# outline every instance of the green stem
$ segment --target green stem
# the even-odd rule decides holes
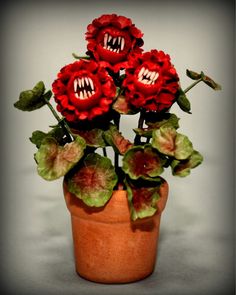
[[[143,127],[145,112],[141,111],[140,114],[140,115],[138,123],[138,128],[142,129]],[[137,134],[136,135],[134,141],[135,144],[140,144],[141,142],[141,136]]]
[[[119,169],[119,154],[115,152],[113,153],[115,153],[114,156],[114,165],[117,172]],[[119,132],[120,124],[120,116],[121,118],[120,114],[117,113],[115,117],[114,118],[114,122]]]
[[[70,131],[70,129],[68,125],[65,121],[63,121],[65,120],[60,118],[55,110],[51,104],[46,98],[45,101],[47,105],[51,111],[53,115],[58,122],[59,124],[62,128],[63,129],[68,140],[68,142],[72,142],[73,141],[72,139],[73,137]]]
[[[101,148],[103,149],[103,156],[106,157],[107,157],[107,152],[105,147]]]
[[[200,79],[191,84],[191,85],[184,90],[184,93],[186,93],[200,82],[202,81],[202,78],[200,78]]]

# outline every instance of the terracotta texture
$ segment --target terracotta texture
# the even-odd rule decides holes
[[[76,270],[79,275],[89,280],[104,283],[125,283],[135,281],[144,278],[152,273],[155,266],[161,214],[165,207],[168,194],[168,184],[164,183],[160,190],[161,198],[158,202],[158,213],[151,217],[131,222],[126,192],[127,191],[121,190],[114,191],[113,195],[105,207],[101,208],[94,208],[88,207],[80,200],[68,191],[64,182],[64,193],[67,206],[71,214],[72,230],[73,236]]]

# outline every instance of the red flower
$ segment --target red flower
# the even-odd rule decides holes
[[[123,82],[123,86],[125,91],[125,96],[130,106],[136,109],[144,109],[148,111],[160,111],[169,109],[175,100],[178,89],[179,91],[178,75],[175,69],[171,63],[169,55],[164,53],[163,51],[152,50],[143,54],[130,54],[129,59],[129,66],[126,72],[126,77]]]
[[[141,39],[143,35],[141,31],[137,29],[130,19],[123,16],[118,16],[115,14],[111,14],[109,15],[103,15],[98,18],[93,20],[92,24],[89,24],[87,28],[86,39],[88,42],[87,49],[88,47],[88,54],[93,57],[96,61],[100,62],[105,67],[109,68],[115,72],[118,72],[122,68],[126,68],[127,64],[127,57],[130,51],[139,52],[143,51],[139,47],[143,45],[143,40]]]
[[[57,105],[57,109],[69,122],[75,122],[86,119],[90,120],[109,111],[110,106],[116,94],[116,88],[112,79],[104,68],[100,67],[95,61],[81,60],[65,66],[62,68],[52,86],[53,91]]]

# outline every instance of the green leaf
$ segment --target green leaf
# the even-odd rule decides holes
[[[177,176],[184,177],[190,174],[191,170],[192,169],[196,167],[202,163],[203,159],[202,155],[197,151],[194,151],[188,159],[184,160],[173,160],[171,164],[172,172],[173,175]]]
[[[19,100],[13,105],[18,109],[24,111],[33,111],[40,108],[46,104],[43,94],[45,90],[45,87],[43,82],[41,81],[39,82],[38,82],[32,90],[27,90],[20,93]],[[49,96],[49,94],[46,95]]]
[[[35,144],[37,148],[39,148],[43,140],[47,137],[47,133],[45,133],[39,130],[37,130],[33,132],[31,138],[30,136],[30,141],[34,144]]]
[[[139,135],[140,136],[148,138],[151,138],[152,137],[152,133],[154,129],[157,129],[155,128],[137,128],[133,129],[135,133]]]
[[[179,133],[171,126],[163,126],[159,129],[154,131],[153,133],[152,146],[158,150],[161,153],[165,155],[171,156],[179,160],[183,160],[188,158],[192,153],[193,151],[193,147],[191,142],[188,138],[188,137]]]
[[[181,88],[179,91],[179,94],[177,98],[177,103],[179,106],[183,111],[188,113],[191,114],[190,109],[191,111],[191,106],[190,102],[186,96],[184,91]]]
[[[222,89],[221,85],[220,85],[214,81],[214,80],[209,77],[204,75],[202,79],[204,83],[208,85],[210,87],[215,90],[220,90]]]
[[[143,218],[147,217],[152,216],[156,213],[157,209],[157,203],[160,198],[159,192],[161,183],[162,183],[161,179],[160,177],[158,182],[138,181],[134,181],[129,179],[125,181],[126,187],[127,188],[128,200],[130,209],[131,219],[135,220],[139,218]]]
[[[180,128],[179,127],[179,119],[176,115],[171,113],[158,114],[151,114],[151,112],[148,116],[148,117],[145,122],[148,127],[146,128],[137,128],[133,129],[135,133],[139,135],[144,137],[151,138],[152,136],[153,131],[160,128],[162,126],[166,125],[170,125],[176,129]]]
[[[78,136],[73,142],[69,143],[64,146],[59,146],[58,142],[52,137],[46,137],[41,144],[39,150],[35,155],[35,159],[38,165],[37,169],[40,176],[47,180],[54,180],[59,178],[65,175],[83,156],[86,145],[84,140]]]
[[[64,145],[65,143],[64,139],[65,135],[64,130],[58,125],[57,125],[53,127],[53,128],[50,132],[46,133],[38,130],[33,132],[31,138],[30,136],[30,141],[34,144],[35,144],[38,149],[42,143],[44,139],[48,137],[53,138],[60,144],[58,145]]]
[[[118,177],[117,176],[114,168],[111,162],[107,157],[103,157],[98,154],[95,153],[87,155],[87,156],[82,163],[75,167],[66,177],[66,183],[67,181],[69,191],[74,194],[86,204],[86,205],[91,206],[99,207],[104,206],[107,201],[112,197],[113,189],[117,182]]]
[[[165,113],[161,115],[159,113],[157,116],[153,117],[150,121],[150,117],[149,115],[149,120],[146,120],[145,122],[148,126],[149,127],[153,129],[158,129],[162,126],[168,124],[172,126],[176,129],[180,128],[179,127],[179,120],[180,120],[175,114],[169,113]]]
[[[106,145],[106,144],[103,138],[103,130],[98,128],[93,128],[95,129],[85,130],[79,130],[71,129],[73,135],[75,135],[79,134],[85,140],[87,145],[91,147],[99,148],[100,147],[105,147]]]
[[[116,100],[113,105],[113,109],[117,112],[121,114],[136,114],[138,111],[133,110],[128,103],[125,97],[126,96],[120,95]]]
[[[160,175],[164,170],[163,166],[167,160],[163,156],[158,153],[150,144],[148,144],[144,146],[136,146],[128,150],[125,154],[123,160],[123,166],[122,168],[125,173],[128,174],[131,179],[136,179],[140,178],[144,179],[149,180]]]
[[[108,130],[103,133],[104,138],[107,143],[112,146],[115,152],[121,154],[121,155],[126,154],[124,153],[134,145],[129,141],[130,140],[124,138],[124,136],[120,133],[115,125],[111,124]]]
[[[215,90],[220,90],[222,89],[221,85],[220,85],[213,80],[213,79],[208,76],[206,76],[201,70],[201,73],[197,73],[193,71],[187,70],[186,71],[187,76],[194,80],[200,80],[200,79],[206,84],[210,87]]]
[[[90,59],[90,56],[79,56],[75,53],[72,53],[72,56],[76,59]]]
[[[186,71],[186,75],[190,78],[194,80],[198,80],[202,78],[202,74],[200,73],[201,74],[198,73],[187,69]]]

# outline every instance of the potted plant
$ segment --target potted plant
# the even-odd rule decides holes
[[[194,82],[183,91],[178,75],[169,55],[160,50],[154,49],[148,52],[143,52],[143,34],[128,18],[114,14],[98,16],[87,28],[86,39],[88,43],[86,55],[81,57],[73,54],[76,60],[61,69],[52,85],[52,90],[46,91],[43,81],[38,82],[33,89],[20,92],[19,100],[13,106],[23,111],[34,111],[47,105],[57,121],[47,132],[35,130],[29,140],[38,148],[34,156],[39,176],[49,181],[63,177],[63,187],[66,204],[71,214],[76,270],[81,276],[96,282],[113,283],[129,282],[144,278],[153,272],[155,264],[161,214],[167,202],[168,190],[168,183],[161,175],[168,167],[174,176],[184,177],[189,175],[191,170],[201,164],[203,158],[186,135],[179,132],[179,118],[169,110],[175,102],[185,112],[191,114],[191,106],[186,93],[199,82],[203,82],[215,90],[221,89],[220,85],[204,74],[189,70],[185,73]],[[120,129],[121,116],[140,114],[133,140],[124,137]],[[56,105],[56,110],[51,101],[53,95]]]

